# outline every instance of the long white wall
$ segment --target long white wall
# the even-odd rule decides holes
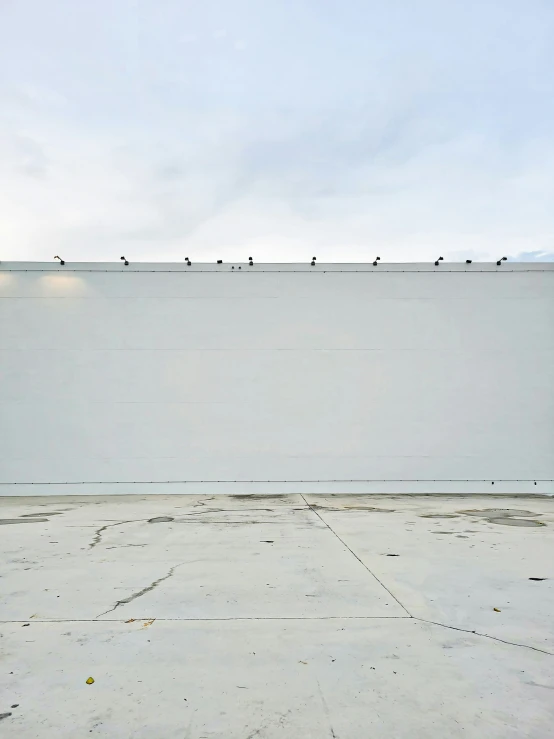
[[[363,265],[192,265],[56,265],[0,263],[0,494],[167,492],[507,492],[554,493],[554,265]]]

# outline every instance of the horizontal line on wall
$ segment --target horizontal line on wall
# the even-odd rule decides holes
[[[362,482],[394,483],[417,482],[434,482],[487,482],[494,483],[517,482],[531,483],[538,482],[554,482],[552,479],[503,479],[497,478],[491,479],[388,479],[326,479],[318,480],[310,479],[298,480],[294,479],[286,480],[145,480],[123,481],[70,481],[62,482],[58,481],[38,482],[0,482],[0,485],[81,485],[154,484],[196,484],[205,483],[214,484],[218,483],[259,484],[269,483],[274,484],[297,483],[339,483]]]
[[[0,270],[6,272],[42,273],[47,272],[59,273],[76,272],[121,274],[126,273],[139,273],[212,274],[222,274],[253,275],[262,273],[271,274],[276,273],[299,274],[322,274],[331,273],[364,274],[373,275],[386,273],[391,274],[413,273],[438,274],[452,273],[467,274],[495,274],[552,271],[554,268],[547,263],[542,263],[537,268],[525,269],[504,266],[499,268],[491,267],[487,269],[480,269],[464,268],[461,264],[459,269],[449,269],[441,267],[434,269],[430,266],[419,269],[398,269],[383,267],[378,267],[373,270],[367,269],[332,269],[328,270],[313,268],[280,270],[270,269],[259,269],[231,270],[230,265],[225,269],[194,269],[189,268],[175,269],[135,269],[131,268],[111,269],[95,269],[74,267],[26,269],[5,267]]]
[[[314,300],[314,295],[291,295],[284,293],[280,295],[0,295],[0,300],[96,300],[100,301],[115,300],[282,300],[287,302],[291,300]],[[454,301],[475,302],[475,295],[458,298],[447,295],[441,295],[430,298],[423,296],[408,297],[400,295],[395,297],[385,297],[368,293],[357,294],[352,296],[342,295],[334,299],[338,301],[365,299],[369,301],[388,301],[392,303],[419,300],[427,302]],[[493,297],[487,296],[478,298],[480,301],[517,300],[550,300],[550,295],[499,295]]]
[[[354,348],[328,347],[301,348],[271,347],[259,348],[247,347],[207,348],[173,347],[169,348],[161,347],[130,347],[126,348],[104,347],[82,347],[78,348],[72,347],[8,347],[2,346],[0,352],[21,352],[25,351],[42,352],[176,352],[194,352],[198,353],[215,352],[302,352],[306,353],[323,352],[333,353],[344,352],[370,353],[375,352],[385,352],[454,353],[467,356],[467,351],[462,348],[453,348],[411,347],[406,348],[396,347],[366,348],[362,347]],[[527,347],[515,346],[504,348],[492,348],[483,347],[473,351],[480,354],[515,354],[520,357]],[[554,352],[554,346],[542,348],[531,347],[534,354]]]
[[[473,460],[484,458],[479,454],[432,454],[394,455],[332,454],[325,453],[321,454],[291,454],[281,455],[282,459],[330,459],[336,460],[349,459],[373,460],[378,459],[392,460],[403,459],[469,459]],[[79,459],[98,461],[109,461],[146,460],[150,461],[167,460],[182,460],[183,456],[159,456],[146,458],[142,456],[120,456],[116,457],[96,455],[97,456],[81,458],[74,456],[72,460]],[[0,461],[29,460],[29,456],[20,456],[10,455],[8,459],[0,457]],[[250,458],[239,454],[233,455],[220,455],[233,460]],[[51,459],[51,455],[36,456],[32,457],[33,461]],[[261,458],[272,456],[270,452],[257,454],[255,458]],[[544,454],[536,456],[541,457],[549,456]],[[284,482],[271,480],[270,482]],[[490,480],[498,478],[487,478]],[[259,482],[258,480],[248,482]]]

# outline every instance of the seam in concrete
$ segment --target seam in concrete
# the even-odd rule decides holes
[[[414,618],[408,610],[401,602],[384,584],[370,569],[362,560],[346,543],[312,506],[305,498],[303,494],[300,494],[305,503],[309,508],[322,522],[358,561],[372,576],[389,594],[401,607],[406,612],[410,618]]]
[[[176,569],[186,563],[181,563],[172,567],[171,567],[167,574],[156,580],[146,587],[122,600],[118,600],[112,608],[96,616],[97,619],[106,614],[114,611],[120,606],[131,602],[156,588],[160,583],[170,578]]]
[[[417,621],[430,624],[444,628],[486,638],[509,645],[528,649],[542,653],[550,656],[554,656],[554,653],[534,646],[513,642],[497,637],[472,630],[448,625],[417,617],[412,617]]]
[[[203,617],[177,618],[157,617],[155,622],[221,622],[244,621],[303,621],[336,620],[408,620],[412,618],[411,616],[254,616],[248,617],[245,616],[241,617]],[[123,623],[125,622],[117,618],[105,619],[98,621],[98,616],[92,619],[33,619],[32,623]],[[29,619],[21,619],[17,620],[0,620],[1,624],[8,624],[29,623]],[[138,621],[150,619],[151,616],[138,616],[133,619]]]
[[[529,645],[510,641],[472,630],[466,629],[407,615],[407,616],[310,616],[249,617],[179,618],[156,618],[156,622],[230,622],[253,621],[302,621],[357,620],[361,621],[370,620],[374,621],[381,620],[411,620],[415,622],[420,622],[485,638],[512,646],[528,649],[550,656],[554,656],[553,652]],[[93,619],[33,619],[32,624],[56,624],[87,623],[104,624],[125,623],[120,619],[114,618],[98,621],[99,616]],[[25,623],[29,623],[29,619],[11,620],[0,620],[0,623],[5,625]],[[152,616],[136,616],[133,620],[138,621],[146,620]]]

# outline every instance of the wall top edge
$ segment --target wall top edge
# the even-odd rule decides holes
[[[226,262],[221,264],[194,262],[189,266],[184,262],[131,262],[126,266],[121,262],[72,262],[66,261],[63,265],[57,262],[30,262],[0,261],[0,272],[164,272],[205,272],[220,273],[232,272],[242,274],[265,272],[300,272],[304,273],[349,272],[427,272],[440,273],[462,272],[466,273],[483,272],[503,273],[508,272],[554,272],[554,263],[542,262],[502,262],[500,266],[493,262],[451,263],[443,261],[437,266],[433,263],[387,263],[381,262],[376,266],[371,263],[331,263],[317,262],[313,266],[309,263],[255,263],[251,266],[246,262]]]

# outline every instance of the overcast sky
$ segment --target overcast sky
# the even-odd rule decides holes
[[[261,261],[366,261],[379,254],[383,261],[512,257],[554,260],[554,1],[548,0],[68,0],[0,0],[0,259],[49,260],[58,253],[68,260],[117,260],[122,253],[133,260],[180,261],[186,256],[198,261],[256,258]]]

